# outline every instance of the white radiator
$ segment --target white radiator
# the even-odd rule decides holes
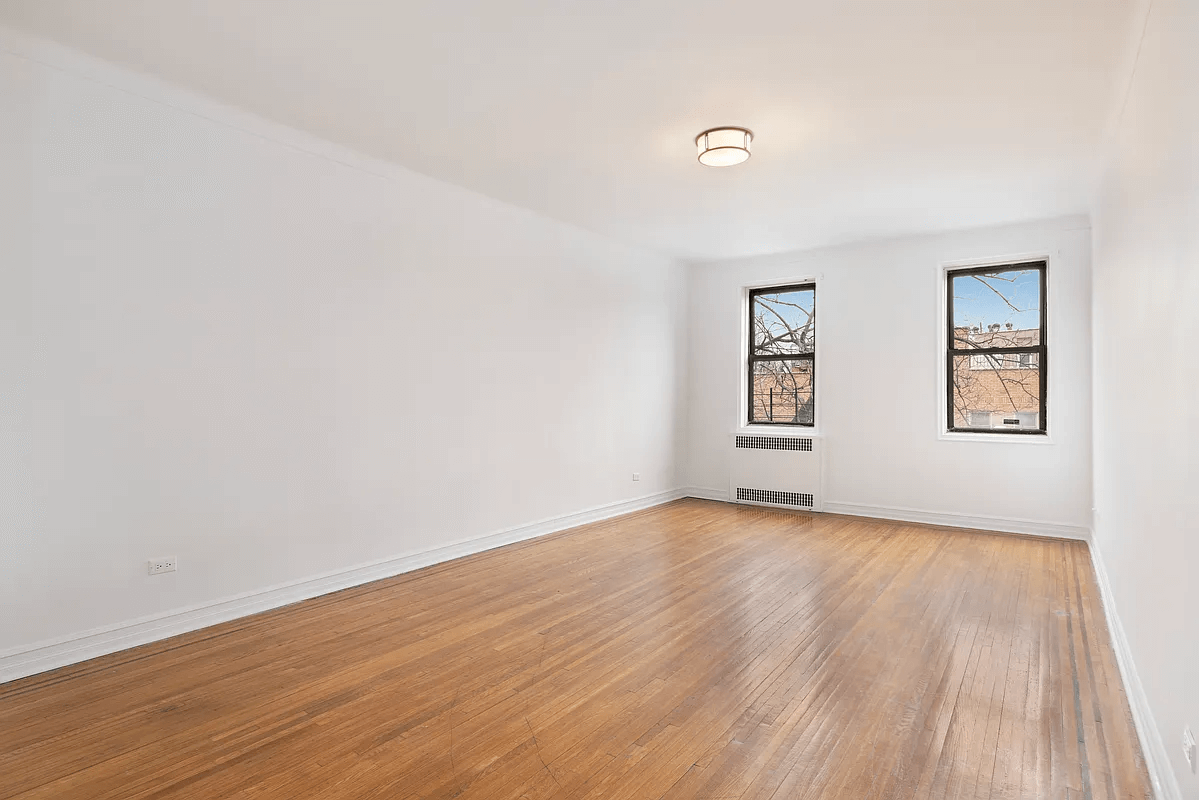
[[[729,497],[732,502],[806,510],[821,511],[823,507],[822,486],[822,442],[819,438],[794,434],[738,434],[733,437]]]

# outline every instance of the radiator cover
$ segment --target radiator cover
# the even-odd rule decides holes
[[[822,478],[823,474],[823,441],[816,437],[792,433],[780,434],[737,434],[732,437],[732,449],[729,496],[733,502],[783,508],[817,511],[823,510]]]

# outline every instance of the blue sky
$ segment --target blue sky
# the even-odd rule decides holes
[[[984,331],[989,324],[998,323],[1005,326],[1010,321],[1015,329],[1032,329],[1040,326],[1040,274],[1037,270],[1003,272],[992,275],[968,276],[958,276],[953,279],[954,315],[954,326],[978,326]],[[1015,310],[1004,302],[1004,298],[1019,310]]]
[[[758,299],[775,298],[786,303],[793,303],[800,306],[810,314],[814,300],[814,291],[806,290],[766,295],[760,295]],[[768,305],[786,319],[789,327],[796,329],[806,322],[808,315],[793,307],[769,303]],[[769,312],[766,317],[771,318]]]

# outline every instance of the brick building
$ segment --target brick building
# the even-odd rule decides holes
[[[1040,424],[1040,366],[1038,353],[955,356],[953,390],[954,427],[994,428],[1003,427],[1037,428]],[[1031,347],[1040,345],[1038,329],[1013,329],[1010,322],[1006,327],[994,323],[983,331],[979,327],[954,329],[957,348],[986,348]]]
[[[810,361],[786,361],[782,362],[761,362],[755,367],[752,416],[754,421],[768,421],[811,425],[813,421],[812,368]]]

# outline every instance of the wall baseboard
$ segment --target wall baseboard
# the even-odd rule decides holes
[[[278,585],[220,600],[145,617],[0,652],[0,683],[14,680],[287,605],[458,558],[660,505],[687,496],[685,490],[675,489],[626,501],[613,503],[500,531],[495,533],[429,550],[382,560]]]
[[[887,520],[1049,537],[1089,541],[1090,532],[1088,527],[1000,517],[968,515],[951,512],[932,512],[913,509],[868,504],[825,501],[823,505],[823,513],[865,517]],[[730,501],[728,490],[690,486],[682,489],[684,496],[726,502]]]
[[[970,515],[953,512],[934,512],[898,507],[892,507],[869,504],[824,501],[824,513],[830,513],[950,527],[956,527],[1027,535],[1090,541],[1089,527],[1002,517]]]
[[[1182,800],[1182,792],[1170,763],[1169,757],[1152,712],[1149,701],[1136,669],[1126,635],[1117,612],[1108,574],[1099,548],[1093,539],[1090,544],[1091,559],[1096,575],[1104,611],[1125,693],[1128,699],[1155,798],[1159,800]]]
[[[702,487],[696,487],[693,486],[682,489],[684,496],[688,497],[726,502],[729,500],[729,494],[727,490],[713,489]]]

